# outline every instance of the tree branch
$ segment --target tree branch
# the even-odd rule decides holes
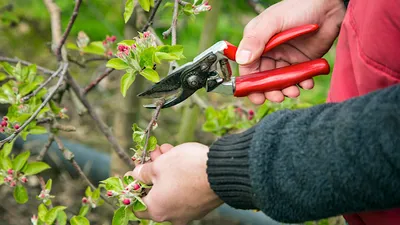
[[[265,9],[261,4],[257,3],[253,0],[247,0],[248,3],[257,14],[258,14],[262,13]]]
[[[33,121],[39,113],[46,105],[51,99],[57,90],[61,85],[68,68],[68,63],[61,62],[60,67],[62,67],[62,69],[59,80],[58,81],[55,88],[49,93],[42,103],[38,108],[30,117],[30,118],[23,123],[20,128],[15,131],[11,135],[4,139],[0,141],[0,150],[6,142],[10,142],[29,125],[29,123]]]
[[[141,31],[142,33],[146,31],[147,31],[148,28],[152,25],[157,11],[162,1],[163,0],[158,0],[155,4],[154,8],[152,10],[147,23],[142,29]]]
[[[123,160],[129,165],[133,168],[134,168],[134,164],[128,155],[118,143],[116,139],[113,135],[109,128],[107,126],[100,118],[94,110],[92,106],[90,104],[81,90],[81,89],[77,83],[70,74],[67,73],[67,79],[72,89],[76,94],[79,99],[87,109],[89,114],[95,122],[95,123],[101,131],[106,137],[112,145],[115,151],[122,160]]]
[[[32,63],[16,58],[10,58],[2,56],[0,56],[0,61],[5,62],[14,63],[12,64],[17,64],[18,62],[22,63],[20,64],[26,66],[32,65]],[[37,70],[41,71],[45,74],[47,75],[51,75],[55,72],[53,71],[48,69],[40,66],[36,65]]]
[[[23,98],[20,100],[24,102],[29,100],[30,98],[34,96],[50,82],[54,77],[58,76],[61,71],[64,68],[60,67],[51,75],[51,76],[36,89],[31,93],[23,97]]]
[[[61,50],[71,30],[76,19],[78,15],[79,9],[82,2],[82,0],[74,0],[76,1],[75,5],[74,10],[70,18],[69,22],[65,31],[61,39],[55,52],[56,56],[58,57],[58,61],[61,61],[62,59],[61,54]]]
[[[156,106],[155,112],[147,127],[145,131],[146,137],[144,146],[143,151],[141,162],[143,165],[146,161],[146,158],[148,153],[147,150],[148,143],[150,136],[151,131],[153,127],[157,122],[160,111],[165,102],[165,99],[163,98],[156,102]]]
[[[54,139],[56,142],[60,151],[62,152],[65,159],[71,162],[73,166],[77,171],[78,173],[93,190],[97,189],[96,188],[84,173],[83,171],[77,163],[74,158],[74,154],[64,147],[64,145],[59,137],[55,136],[54,135]]]
[[[178,16],[179,10],[179,0],[175,0],[173,15],[172,21],[171,23],[171,27],[166,31],[162,34],[164,39],[168,38],[168,36],[172,34],[172,43],[175,43],[176,45],[176,29]]]
[[[54,134],[52,133],[51,132],[48,138],[48,141],[47,142],[43,148],[40,152],[36,159],[38,161],[42,161],[45,155],[48,151],[51,146],[52,142],[53,144],[54,138]],[[43,187],[42,188],[43,190]]]
[[[108,68],[106,71],[93,81],[86,87],[84,88],[83,95],[85,95],[90,91],[99,83],[105,78],[109,75],[115,70],[111,68]]]

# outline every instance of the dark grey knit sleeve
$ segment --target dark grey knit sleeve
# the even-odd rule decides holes
[[[207,172],[211,187],[222,200],[233,207],[244,209],[259,209],[275,220],[290,223],[295,223],[324,218],[347,213],[400,207],[400,84],[340,103],[328,103],[301,110],[285,110],[273,113],[265,118],[255,127],[243,133],[224,137],[218,140],[210,147]]]

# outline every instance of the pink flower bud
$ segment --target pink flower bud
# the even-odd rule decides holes
[[[136,159],[133,155],[131,158],[132,161],[136,161]]]
[[[147,31],[143,33],[145,39],[146,38],[150,36],[150,32],[148,31]]]
[[[6,183],[8,182],[8,178],[6,176],[4,179],[5,184]]]
[[[11,182],[13,179],[13,177],[12,176],[8,176],[7,178],[6,176],[7,182]]]
[[[38,218],[36,215],[33,215],[31,218],[31,223],[34,225],[36,225],[37,224]]]
[[[4,133],[5,132],[4,128],[0,128],[0,133]]]
[[[8,121],[8,117],[4,116],[3,119],[4,121]]]
[[[45,198],[45,194],[44,193],[40,193],[39,198],[44,199]]]
[[[18,130],[20,127],[20,125],[16,124],[14,125],[14,129]]]
[[[108,42],[105,40],[102,42],[103,46],[107,46]]]
[[[10,184],[11,187],[15,187],[16,186],[16,182],[14,181],[13,180]]]
[[[7,174],[12,175],[14,171],[12,170],[14,169],[8,169],[7,172]]]
[[[128,191],[129,191],[129,187],[126,187],[125,190]]]
[[[113,196],[113,192],[111,191],[107,191],[107,196],[112,197]]]
[[[84,204],[88,203],[88,199],[85,197],[82,198],[82,203]]]
[[[140,189],[140,185],[138,184],[134,184],[133,189],[136,190]]]
[[[254,111],[253,110],[249,110],[248,114],[249,112],[249,115],[254,116]]]
[[[114,35],[110,37],[110,41],[113,42],[115,42],[117,38],[116,39],[116,35],[115,37]]]
[[[124,205],[130,205],[131,204],[131,200],[129,199],[124,199],[123,202]]]
[[[22,177],[21,180],[22,183],[25,183],[29,180],[25,177]]]
[[[113,52],[111,50],[107,52],[108,57],[109,56],[112,56],[113,54]]]
[[[3,120],[0,124],[2,127],[6,127],[8,125],[7,121]]]

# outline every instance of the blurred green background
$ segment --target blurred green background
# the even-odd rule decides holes
[[[15,57],[55,70],[57,61],[50,51],[51,36],[50,16],[42,0],[0,0],[0,56]],[[211,0],[210,3],[213,7],[212,12],[202,13],[193,18],[183,15],[179,15],[178,26],[178,44],[183,45],[186,59],[177,62],[181,65],[191,60],[201,51],[220,40],[226,40],[237,45],[241,39],[245,25],[257,14],[247,1],[239,0]],[[122,97],[119,91],[119,80],[123,73],[115,72],[101,83],[88,96],[97,113],[111,128],[122,146],[129,152],[129,148],[133,146],[131,125],[138,122],[141,127],[146,126],[151,116],[151,111],[143,108],[142,104],[149,102],[136,98],[136,94],[146,89],[151,83],[142,79],[137,79],[126,99]],[[106,0],[84,0],[80,9],[79,15],[72,30],[67,42],[75,43],[78,31],[84,31],[89,37],[91,41],[103,41],[107,35],[115,35],[118,41],[134,38],[140,29],[148,14],[137,8],[129,22],[125,25],[123,19],[124,1]],[[210,145],[217,137],[201,130],[205,119],[204,110],[196,105],[196,101],[191,98],[183,104],[173,108],[162,110],[160,118],[158,122],[159,126],[154,132],[160,143],[167,143],[177,144],[187,141],[195,141]],[[76,105],[68,96],[63,100],[62,105],[68,108],[70,120],[66,123],[77,126],[77,131],[73,133],[63,134],[63,137],[80,144],[84,144],[93,148],[100,152],[104,152],[111,155],[111,165],[103,165],[110,166],[110,174],[124,174],[127,170],[114,154],[110,145],[93,123],[87,114],[78,112]],[[315,88],[310,91],[301,90],[301,96],[296,99],[287,99],[281,104],[270,104],[278,108],[290,108],[297,103],[305,103],[313,105],[324,103],[326,99],[331,75],[315,77]],[[208,105],[213,106],[218,109],[227,105],[237,104],[256,111],[259,107],[253,105],[245,98],[238,99],[202,91],[198,92],[200,99]],[[71,73],[83,87],[102,73],[105,69],[105,61],[97,61],[88,64],[83,68],[76,65],[71,66]],[[164,7],[165,3],[174,1],[170,0],[164,0],[154,20],[153,28],[159,37],[170,27],[172,15],[172,7]],[[61,10],[62,25],[64,30],[75,5],[73,0],[55,0]],[[335,54],[335,43],[331,50],[324,56],[333,68]],[[255,1],[265,8],[279,1],[275,0]],[[157,69],[162,77],[167,75],[168,65],[164,65]],[[80,57],[76,52],[70,52],[72,57]],[[168,38],[162,42],[168,44],[172,41]],[[237,66],[233,70],[237,74]]]

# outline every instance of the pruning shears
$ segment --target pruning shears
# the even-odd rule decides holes
[[[160,81],[138,95],[139,97],[148,98],[165,98],[172,95],[172,97],[166,100],[162,108],[167,108],[178,104],[184,101],[201,88],[205,88],[207,92],[215,92],[232,95],[236,97],[243,97],[255,92],[263,92],[275,90],[280,90],[316,76],[329,74],[330,70],[330,66],[326,60],[322,58],[275,69],[236,77],[232,75],[232,71],[228,60],[235,61],[237,47],[226,41],[220,41],[200,54],[191,62],[187,63],[176,69]],[[310,24],[293,28],[279,33],[272,37],[266,45],[264,49],[263,54],[281,44],[300,36],[314,32],[318,29],[318,25],[314,24]],[[152,109],[156,108],[156,104],[144,105],[144,107]]]

